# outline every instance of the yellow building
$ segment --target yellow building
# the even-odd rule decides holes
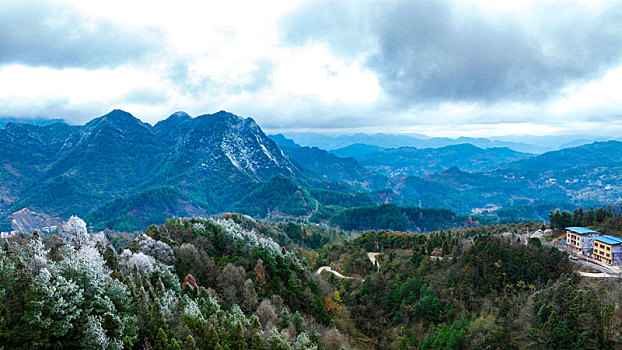
[[[604,235],[594,238],[593,247],[592,258],[611,265],[622,265],[622,239],[614,236],[608,235]]]

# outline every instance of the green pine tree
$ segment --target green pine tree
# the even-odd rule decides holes
[[[238,323],[237,321],[234,337],[234,342],[233,344],[235,349],[239,349],[243,350],[247,349],[247,346],[246,341],[244,335],[244,328],[239,321]]]
[[[250,345],[251,350],[264,350],[265,348],[265,346],[262,338],[260,334],[255,332],[251,338],[251,347]]]
[[[207,348],[210,349],[216,349],[216,346],[220,346],[220,339],[217,331],[213,324],[211,325],[208,330],[207,337]]]
[[[187,350],[196,350],[197,348],[196,342],[193,336],[192,335],[188,335],[186,340],[184,343],[184,349]]]
[[[166,332],[161,328],[160,327],[154,342],[154,350],[168,350],[169,341]]]

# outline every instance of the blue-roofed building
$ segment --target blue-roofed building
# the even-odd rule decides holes
[[[604,262],[610,265],[615,265],[617,266],[622,265],[622,238],[610,235],[602,235],[594,238],[593,245],[593,251],[591,257],[602,262]]]
[[[589,250],[593,249],[594,238],[598,236],[599,232],[587,228],[581,227],[566,227],[566,245],[570,251],[579,254],[583,255],[587,255]]]
[[[597,231],[582,227],[567,227],[566,230],[578,234],[582,235],[587,234],[599,234],[599,232]]]

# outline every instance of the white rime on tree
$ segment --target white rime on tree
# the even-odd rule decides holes
[[[306,332],[301,332],[298,336],[296,341],[294,345],[295,350],[317,350],[317,346],[313,344],[313,343],[309,338],[309,337]]]
[[[88,316],[87,322],[86,333],[84,339],[84,344],[83,344],[86,349],[105,349],[109,346],[110,340],[106,335],[104,330],[101,324],[102,318],[98,316]]]
[[[136,269],[138,273],[147,275],[152,273],[156,264],[155,259],[152,257],[141,252],[133,253],[130,250],[126,249],[119,255],[119,264],[120,268],[125,275],[129,275]]]
[[[174,253],[171,247],[167,244],[161,241],[156,240],[150,237],[145,234],[142,234],[135,238],[133,244],[137,250],[151,256],[160,261],[165,263],[169,263],[173,261],[174,257]]]
[[[86,222],[77,216],[71,216],[69,220],[62,225],[60,229],[60,237],[64,239],[67,242],[77,247],[84,246],[89,240]]]

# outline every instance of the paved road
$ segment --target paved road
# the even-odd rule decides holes
[[[579,275],[583,277],[594,278],[621,278],[621,277],[617,275],[613,275],[606,273],[593,273],[578,271]]]
[[[619,276],[619,274],[615,271],[611,269],[598,264],[594,263],[584,260],[569,260],[572,262],[576,264],[578,264],[590,267],[607,274],[612,275]]]
[[[368,252],[367,255],[370,260],[374,266],[377,266],[378,271],[379,269],[379,265],[380,264],[376,265],[377,261],[376,256],[381,254],[383,253]]]
[[[338,272],[334,270],[329,266],[322,266],[317,270],[316,274],[319,275],[324,271],[327,271],[331,273],[340,278],[349,279],[351,279],[355,277],[345,276]]]

